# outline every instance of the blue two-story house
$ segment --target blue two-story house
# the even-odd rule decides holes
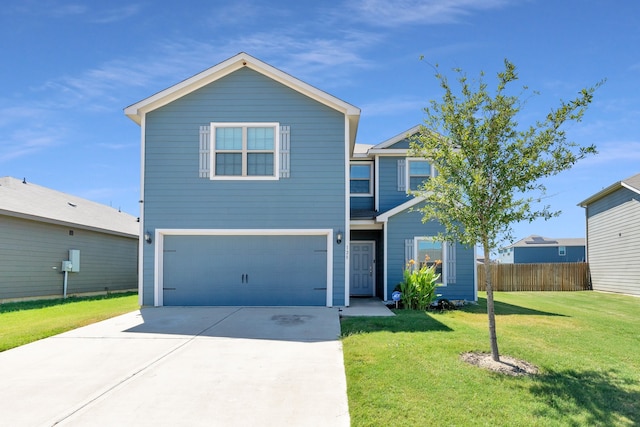
[[[476,300],[474,250],[453,242],[442,244],[432,239],[442,227],[434,221],[423,223],[419,212],[411,210],[421,202],[406,192],[435,171],[424,160],[407,158],[408,134],[417,128],[364,150],[355,143],[360,114],[360,109],[301,81],[243,52],[125,109],[125,114],[141,126],[141,225],[139,289],[141,305],[240,305],[259,306],[284,305],[348,306],[352,297],[375,296],[388,301],[395,286],[401,281],[403,268],[409,259],[443,260],[440,294],[449,299]]]

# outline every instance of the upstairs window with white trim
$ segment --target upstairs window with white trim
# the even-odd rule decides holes
[[[278,123],[211,123],[210,132],[210,163],[211,169],[210,176],[211,180],[222,179],[232,180],[237,179],[279,179],[279,138],[280,132]]]
[[[372,163],[370,162],[352,162],[350,165],[350,190],[351,196],[360,197],[373,196],[372,186],[373,188]]]
[[[414,191],[419,189],[423,182],[431,178],[434,174],[434,170],[432,165],[428,161],[420,159],[407,159],[408,167],[406,168],[407,172],[407,177],[406,181],[409,185],[408,186],[408,190]]]
[[[564,246],[559,246],[558,249],[558,255],[561,256],[566,256],[566,247]]]

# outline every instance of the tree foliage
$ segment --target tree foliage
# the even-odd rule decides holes
[[[561,101],[559,107],[551,110],[544,119],[524,127],[519,125],[517,117],[526,103],[529,88],[524,87],[515,95],[510,92],[512,84],[518,80],[515,65],[505,59],[504,70],[498,73],[495,93],[491,94],[481,72],[478,82],[471,82],[461,70],[456,70],[460,90],[455,90],[444,75],[437,71],[435,76],[444,92],[441,101],[432,100],[425,110],[425,123],[411,145],[411,155],[426,158],[436,167],[437,175],[426,181],[414,194],[427,200],[421,209],[424,220],[438,219],[447,232],[442,238],[455,239],[470,246],[483,245],[487,271],[490,260],[490,253],[505,238],[511,237],[513,223],[557,216],[561,212],[553,211],[549,205],[540,205],[546,189],[541,179],[571,168],[578,160],[597,152],[594,145],[584,146],[568,140],[563,125],[568,122],[580,122],[593,97],[593,93],[603,82],[581,90],[576,98],[567,102]],[[499,360],[493,314],[493,293],[488,273],[487,294],[492,352],[495,360]]]

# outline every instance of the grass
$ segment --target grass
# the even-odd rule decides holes
[[[501,353],[525,360],[539,367],[542,373],[532,377],[507,377],[469,365],[459,359],[459,354],[469,351],[489,351],[485,293],[480,295],[479,304],[454,311],[439,313],[399,310],[395,318],[349,318],[342,321],[343,344],[352,426],[507,426],[640,426],[640,298],[592,292],[520,292],[515,293],[495,293],[498,341]]]
[[[123,293],[105,296],[89,297],[72,297],[64,299],[43,300],[0,304],[0,351],[2,351],[22,345],[115,316],[138,309],[138,298],[136,293]]]

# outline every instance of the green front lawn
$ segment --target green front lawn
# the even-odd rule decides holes
[[[592,292],[519,292],[495,294],[498,341],[501,354],[523,359],[539,367],[542,372],[532,377],[508,377],[475,367],[460,360],[460,353],[471,351],[489,351],[485,293],[480,295],[479,304],[454,311],[438,313],[399,310],[395,318],[349,318],[342,321],[343,343],[350,412],[353,426],[619,426],[640,425],[640,298]]]
[[[45,300],[0,304],[0,351],[2,351],[86,325],[138,309],[138,297],[136,293],[125,293],[106,296],[80,298],[72,297],[65,299]]]

